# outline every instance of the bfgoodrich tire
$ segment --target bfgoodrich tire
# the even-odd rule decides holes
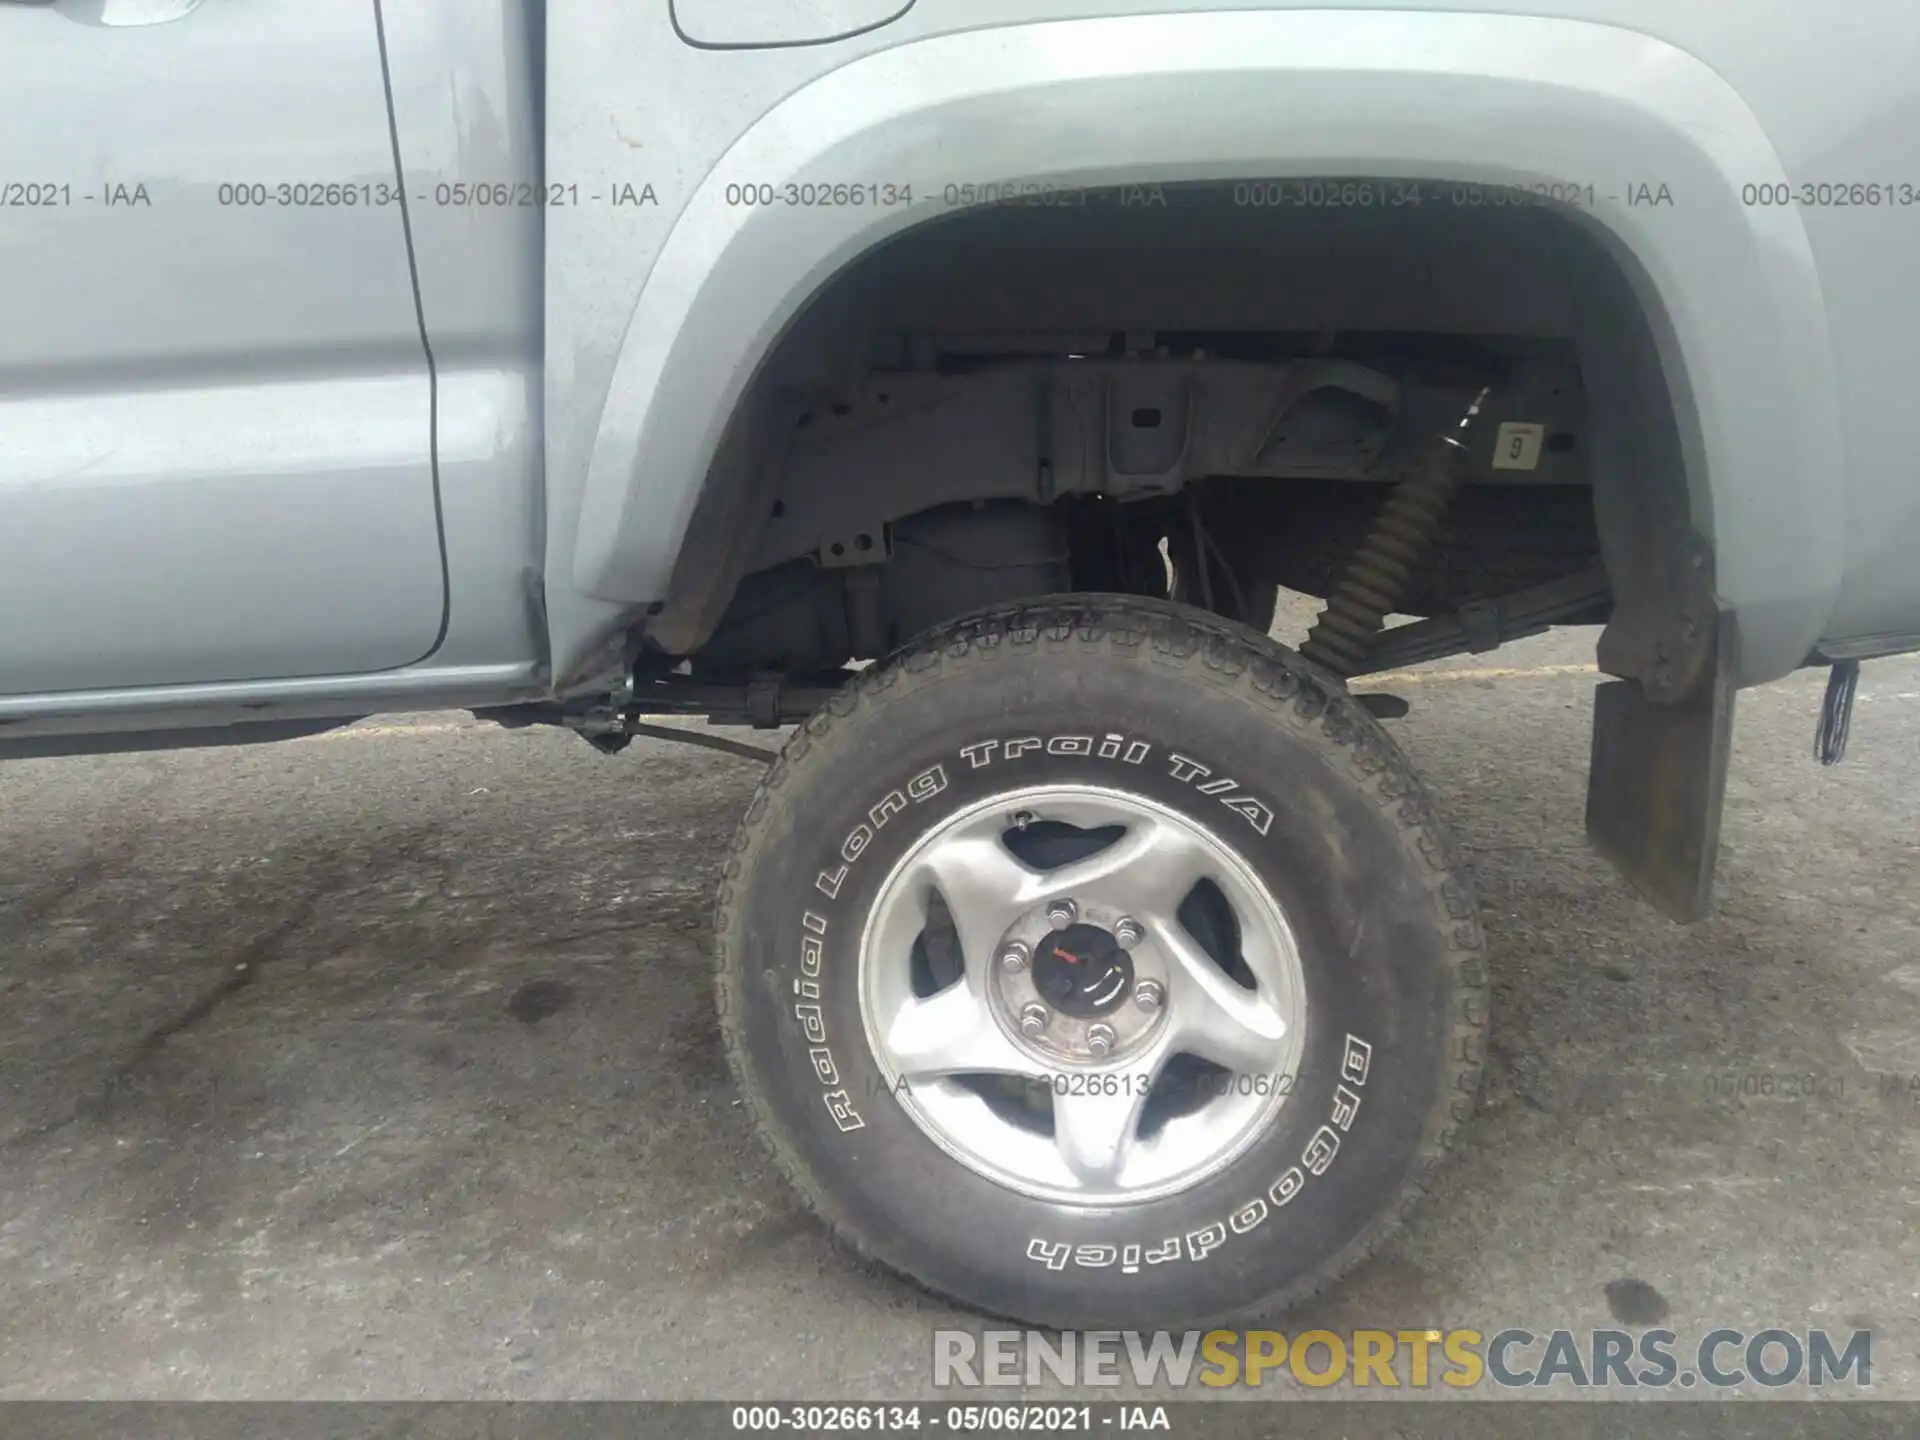
[[[1455,849],[1396,747],[1371,717],[1304,661],[1255,633],[1173,605],[1118,596],[1082,596],[997,610],[958,621],[866,673],[797,731],[751,803],[718,902],[718,998],[731,1065],[774,1154],[806,1202],[855,1250],[977,1309],[1057,1327],[1180,1326],[1288,1305],[1326,1286],[1374,1250],[1419,1195],[1470,1113],[1481,1067],[1486,1002],[1481,932]]]

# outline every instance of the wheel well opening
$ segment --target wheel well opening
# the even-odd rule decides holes
[[[1257,624],[1277,587],[1324,599],[1338,588],[1419,446],[1485,391],[1461,482],[1404,579],[1395,614],[1428,619],[1475,612],[1585,574],[1598,579],[1586,605],[1554,610],[1555,623],[1602,623],[1666,537],[1694,521],[1681,441],[1687,386],[1661,368],[1660,319],[1630,261],[1575,207],[1500,187],[1371,179],[1047,190],[929,221],[860,256],[823,287],[764,364],[747,401],[786,418],[763,429],[760,453],[712,482],[761,487],[730,526],[695,526],[681,567],[707,580],[708,614],[655,632],[674,636],[665,651],[711,679],[820,672],[881,655],[965,609],[1042,593],[1093,590],[1168,595]],[[1503,637],[1481,624],[1457,643],[1483,649]]]

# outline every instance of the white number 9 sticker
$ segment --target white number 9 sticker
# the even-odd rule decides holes
[[[1497,470],[1531,471],[1537,469],[1547,426],[1538,423],[1504,422],[1499,426],[1493,450],[1492,467]]]

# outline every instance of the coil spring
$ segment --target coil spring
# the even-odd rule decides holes
[[[1466,454],[1463,439],[1488,391],[1482,389],[1452,434],[1442,432],[1432,437],[1407,474],[1388,498],[1366,539],[1345,570],[1300,649],[1303,656],[1345,678],[1360,674],[1386,619],[1404,597],[1417,565],[1430,547],[1465,476]]]

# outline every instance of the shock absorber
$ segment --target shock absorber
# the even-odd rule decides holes
[[[1483,387],[1453,430],[1435,433],[1388,498],[1362,546],[1349,563],[1300,649],[1304,656],[1344,678],[1359,673],[1387,618],[1403,599],[1418,564],[1438,532],[1466,472],[1466,435],[1489,391]]]

